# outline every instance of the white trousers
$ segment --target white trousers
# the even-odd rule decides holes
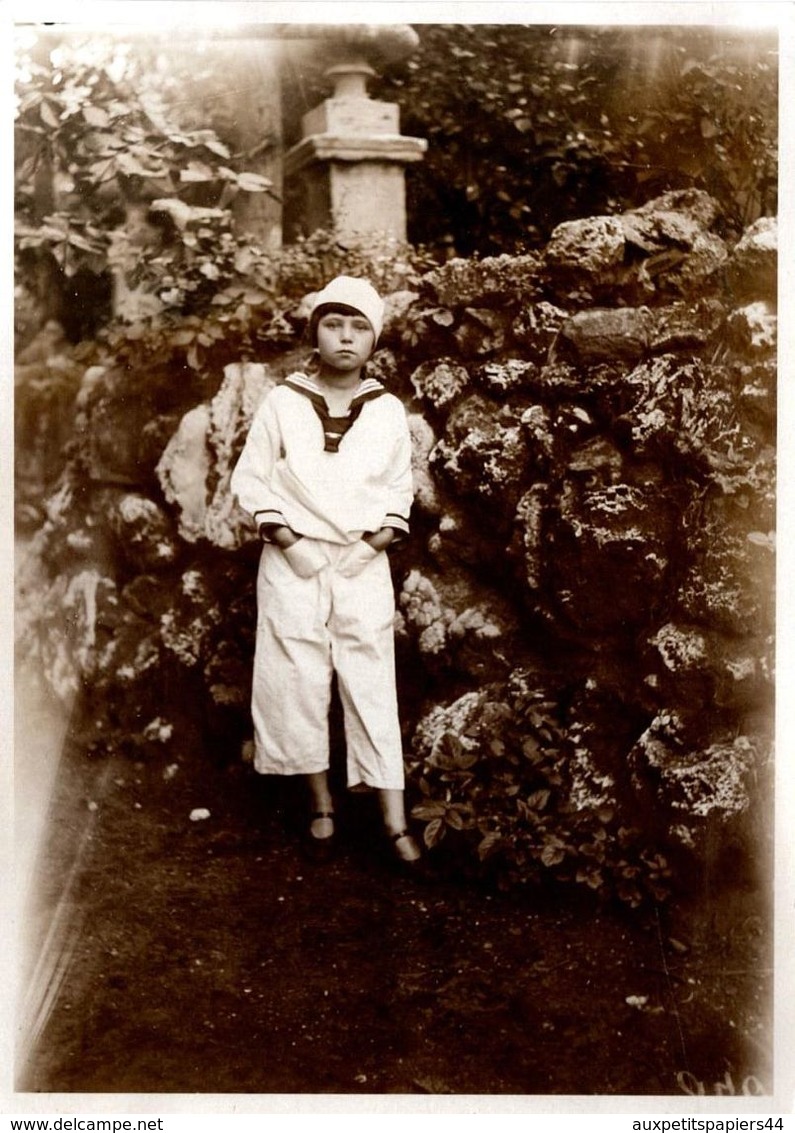
[[[286,550],[270,543],[263,546],[257,581],[258,618],[252,694],[256,770],[265,774],[303,774],[325,771],[329,766],[329,715],[332,674],[336,672],[344,719],[348,787],[404,788],[404,769],[396,690],[394,646],[394,597],[388,556],[361,541],[346,546],[305,538]]]

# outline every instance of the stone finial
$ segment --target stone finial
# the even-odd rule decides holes
[[[353,51],[376,67],[399,62],[413,54],[419,44],[419,35],[410,25],[402,24],[379,25],[372,24],[285,24],[267,26],[267,35],[287,40],[323,42],[338,56]],[[262,35],[263,31],[254,27],[249,33]]]

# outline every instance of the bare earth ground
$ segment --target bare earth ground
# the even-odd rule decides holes
[[[174,764],[90,758],[67,739],[53,781],[27,915],[17,1091],[82,1093],[669,1095],[772,1092],[771,934],[765,893],[746,887],[655,915],[600,907],[585,897],[490,893],[447,877],[418,881],[394,875],[382,859],[372,798],[351,795],[342,806],[342,849],[333,863],[311,864],[302,851],[298,799],[291,787],[258,777],[243,766],[206,766],[185,754]],[[21,761],[36,748],[39,723],[27,708],[21,729]],[[192,821],[194,808],[207,808],[210,817]]]

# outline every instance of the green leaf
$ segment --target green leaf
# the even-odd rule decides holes
[[[52,108],[46,100],[42,100],[39,108],[40,116],[45,125],[53,129],[57,129],[60,125],[59,117],[55,113]]]
[[[556,842],[552,842],[543,848],[541,855],[541,861],[545,866],[550,867],[558,864],[564,860],[565,854],[564,846]]]
[[[551,795],[551,791],[547,789],[542,789],[534,792],[526,798],[526,802],[528,807],[538,811],[542,810],[546,807]]]
[[[101,107],[90,105],[84,105],[82,108],[82,113],[85,120],[90,126],[97,128],[104,128],[108,126],[110,120],[107,111]]]
[[[196,143],[204,146],[216,155],[226,159],[230,158],[230,151],[215,135],[212,131],[198,131],[195,136]]]
[[[590,888],[595,890],[600,888],[603,884],[604,880],[603,876],[600,870],[596,868],[586,868],[577,871],[576,878],[577,882],[584,883]]]
[[[70,232],[66,241],[69,245],[83,251],[92,252],[98,251],[96,246],[78,233]]]
[[[529,736],[523,740],[522,749],[524,756],[533,763],[538,762],[543,758],[539,742],[535,737]]]
[[[468,752],[462,749],[461,753],[454,758],[454,764],[456,768],[463,770],[467,770],[474,766],[478,761],[478,754],[475,752]]]
[[[127,175],[147,178],[156,175],[161,175],[166,171],[165,166],[161,165],[155,168],[149,168],[145,165],[131,152],[121,152],[117,155],[116,160],[119,171]]]
[[[244,302],[251,306],[255,306],[267,303],[270,297],[266,292],[255,288],[246,288],[242,293]]]
[[[437,802],[431,802],[429,803],[420,803],[413,807],[411,812],[413,817],[425,821],[441,818],[446,814],[447,808],[445,804]]]
[[[448,308],[437,308],[432,314],[432,320],[438,325],[448,327],[452,325],[454,321],[454,315]]]
[[[437,844],[444,837],[445,829],[442,819],[436,819],[427,825],[422,836],[427,847],[431,848]]]
[[[485,836],[478,845],[477,850],[478,857],[482,861],[492,853],[493,853],[503,840],[502,834],[498,831],[494,831],[485,835]]]
[[[247,192],[265,192],[270,190],[273,186],[273,182],[267,178],[258,174],[249,172],[244,172],[237,175],[237,184],[240,189]]]
[[[107,159],[92,163],[88,168],[94,182],[98,184],[104,183],[114,179],[116,175],[115,162],[115,158],[111,157]]]

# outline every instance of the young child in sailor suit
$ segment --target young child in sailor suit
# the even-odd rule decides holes
[[[309,323],[316,359],[305,373],[293,373],[267,395],[256,413],[230,485],[241,507],[255,519],[263,542],[257,582],[258,616],[252,694],[256,770],[265,774],[306,775],[311,795],[310,841],[327,848],[334,834],[334,807],[329,785],[329,714],[332,674],[336,673],[345,727],[348,788],[367,787],[378,790],[386,832],[398,863],[417,863],[421,851],[406,829],[403,755],[396,693],[394,647],[394,596],[386,547],[407,535],[412,498],[411,445],[404,405],[364,371],[382,328],[383,301],[367,281],[340,275],[314,296]]]

